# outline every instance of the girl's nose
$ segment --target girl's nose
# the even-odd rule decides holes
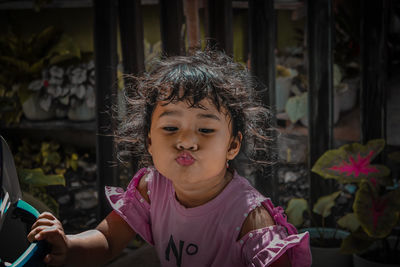
[[[178,149],[181,150],[187,150],[196,151],[198,147],[197,144],[188,145],[183,143],[178,143],[177,146]]]
[[[182,133],[178,138],[177,140],[176,147],[179,150],[190,150],[194,151],[198,149],[198,145],[197,138],[195,135],[196,134],[192,134],[185,132],[187,133]]]

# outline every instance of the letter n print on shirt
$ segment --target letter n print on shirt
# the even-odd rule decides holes
[[[177,265],[179,267],[181,266],[182,254],[183,247],[184,245],[184,241],[179,240],[179,253],[177,249],[172,235],[171,234],[165,253],[166,260],[169,261],[170,259],[170,251],[172,248],[172,252],[176,259]]]
[[[185,242],[181,240],[179,242],[179,252],[178,250],[175,243],[172,235],[171,234],[165,253],[165,257],[167,261],[170,261],[170,256],[171,250],[176,259],[177,266],[180,267],[182,262],[182,254]],[[198,246],[195,244],[189,243],[186,248],[185,250],[187,255],[191,256],[197,254],[198,250]]]

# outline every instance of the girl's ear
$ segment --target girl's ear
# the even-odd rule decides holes
[[[151,140],[151,136],[149,131],[147,139],[147,149],[150,155],[152,155],[152,151]]]
[[[241,144],[243,136],[241,132],[238,132],[237,136],[231,140],[230,146],[227,153],[227,160],[232,160],[236,157],[240,150],[241,146]]]

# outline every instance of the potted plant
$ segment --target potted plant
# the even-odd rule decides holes
[[[291,89],[294,95],[290,97],[287,101],[285,106],[285,110],[291,122],[295,123],[300,120],[304,126],[308,126],[308,91],[304,88],[307,88],[307,83],[306,78],[303,74],[299,74],[296,78],[300,81],[296,84],[302,84],[299,86],[292,86]],[[349,90],[348,84],[343,82],[342,72],[337,64],[334,64],[333,69],[333,75],[334,79],[333,83],[334,89],[334,123],[338,122],[340,115],[341,107],[341,103],[343,96],[346,96],[345,92]],[[353,108],[355,101],[351,100],[351,104],[344,103],[347,109],[350,104]]]
[[[277,112],[281,112],[285,110],[285,105],[289,97],[291,90],[292,85],[293,87],[292,80],[293,78],[298,75],[298,73],[296,69],[292,68],[285,68],[285,67],[281,65],[277,65],[276,68],[276,106]]]
[[[95,76],[94,61],[92,60],[87,63],[82,63],[77,66],[67,69],[67,73],[69,77],[71,94],[70,99],[71,106],[68,112],[68,118],[71,120],[76,120],[80,121],[91,120],[95,118]]]
[[[49,111],[53,110],[57,118],[64,118],[68,116],[69,120],[84,121],[94,119],[95,113],[95,81],[94,64],[93,60],[86,63],[72,64],[68,66],[62,66],[54,65],[49,68],[45,68],[42,72],[41,78],[33,81],[28,86],[29,90],[38,93],[35,95],[40,95],[39,105],[42,110]]]
[[[48,142],[34,143],[31,142],[27,139],[23,139],[21,144],[18,148],[18,151],[14,157],[17,169],[22,192],[23,192],[23,198],[31,203],[41,211],[51,211],[55,214],[58,214],[59,210],[59,206],[56,200],[51,195],[47,193],[46,187],[50,186],[59,185],[65,186],[66,183],[64,175],[68,169],[76,171],[78,167],[78,153],[61,148],[59,144],[53,141]]]
[[[353,205],[353,213],[349,213],[342,219],[341,224],[351,229],[352,233],[344,239],[340,250],[345,253],[354,253],[354,262],[355,266],[384,266],[398,266],[400,263],[400,250],[399,246],[400,236],[400,231],[393,231],[399,222],[400,204],[400,188],[396,187],[388,187],[392,182],[389,168],[381,164],[370,164],[384,148],[386,142],[382,139],[370,140],[365,146],[357,143],[344,145],[338,149],[330,150],[324,153],[315,164],[312,170],[327,179],[333,178],[344,184],[350,183],[354,183],[358,186]]]
[[[75,58],[80,58],[80,50],[69,37],[54,27],[48,27],[41,32],[33,35],[28,38],[23,37],[15,32],[11,31],[0,39],[0,85],[8,92],[15,90],[18,94],[18,97],[27,118],[36,120],[51,118],[52,114],[40,108],[38,101],[42,99],[39,94],[28,89],[29,83],[33,80],[38,79],[41,75],[42,70],[50,66],[62,63]]]
[[[18,91],[16,86],[6,87],[5,82],[5,78],[0,75],[0,122],[6,125],[14,124],[19,122],[22,116],[22,110],[20,105],[17,91]]]
[[[346,255],[340,252],[340,247],[342,240],[348,236],[349,232],[335,228],[327,227],[325,222],[327,217],[332,216],[332,209],[335,205],[335,200],[342,194],[341,190],[328,195],[320,197],[314,205],[312,209],[306,199],[300,198],[291,199],[285,212],[288,216],[288,221],[297,227],[304,227],[299,230],[302,231],[308,231],[310,234],[310,241],[313,266],[325,266],[329,267],[344,266],[342,267],[351,266],[352,260],[351,255]],[[321,225],[318,227],[309,227],[305,228],[304,218],[303,215],[306,211],[309,219],[313,222],[313,225]],[[318,223],[314,219],[319,216],[322,222]]]
[[[360,2],[354,1],[334,1],[335,29],[334,56],[335,63],[340,67],[340,71],[343,73],[342,84],[343,86],[337,90],[337,96],[339,99],[340,112],[345,112],[352,109],[356,103],[359,86],[359,72],[360,68],[359,59],[360,48],[359,43],[360,29],[359,25],[360,17]]]

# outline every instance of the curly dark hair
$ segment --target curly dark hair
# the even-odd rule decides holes
[[[252,162],[262,166],[270,163],[268,153],[270,146],[274,139],[273,130],[270,126],[271,115],[269,109],[264,106],[258,97],[255,88],[256,82],[244,66],[235,62],[222,52],[207,50],[194,52],[189,56],[176,56],[157,60],[149,71],[140,77],[128,76],[130,81],[125,93],[127,114],[124,116],[124,120],[120,122],[115,138],[117,144],[118,158],[122,161],[136,159],[140,159],[138,167],[144,167],[152,164],[152,159],[147,150],[147,138],[151,124],[151,117],[157,103],[161,101],[173,102],[182,101],[187,101],[191,107],[203,108],[199,103],[204,99],[210,99],[219,112],[223,108],[228,111],[232,122],[232,136],[237,137],[239,131],[243,135],[241,152]]]

